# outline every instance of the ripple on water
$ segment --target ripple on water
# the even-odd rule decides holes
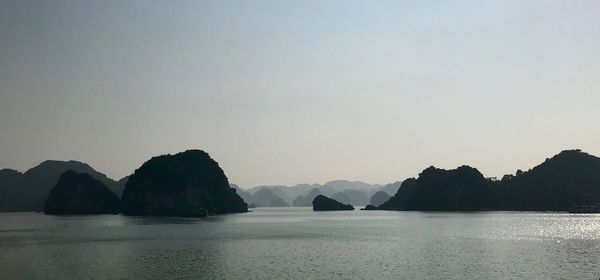
[[[31,278],[132,279],[146,278],[229,279],[597,279],[600,275],[600,215],[581,215],[546,213],[493,212],[485,213],[433,213],[378,211],[353,211],[317,213],[307,208],[255,209],[253,213],[227,215],[202,219],[138,217],[124,217],[120,215],[55,217],[33,213],[21,214],[0,214],[0,279]]]

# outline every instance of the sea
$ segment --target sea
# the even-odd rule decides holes
[[[133,217],[117,215],[73,216],[51,216],[38,213],[0,213],[0,279],[600,279],[600,214],[541,213],[535,212],[432,212],[354,211],[316,212],[309,208],[257,208],[248,213],[223,215],[205,218]]]

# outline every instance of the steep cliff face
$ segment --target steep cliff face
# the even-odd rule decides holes
[[[73,171],[68,171],[61,175],[58,182],[50,192],[46,201],[43,212],[47,214],[60,215],[91,214],[115,214],[120,212],[120,202],[116,194],[110,191],[103,183],[86,173],[77,173]]]
[[[220,166],[206,152],[198,150],[189,150],[175,155],[164,155],[153,158],[145,163],[130,176],[124,190],[122,199],[123,205],[123,213],[127,215],[195,216],[200,216],[217,214],[247,212],[247,205],[234,189],[229,186],[228,180]]]
[[[335,200],[322,195],[317,195],[312,202],[314,211],[331,211],[350,210],[354,210],[354,207],[352,205],[346,204],[341,203]]]

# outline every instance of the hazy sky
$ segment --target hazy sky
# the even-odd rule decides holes
[[[465,163],[477,167],[487,176],[497,176],[533,166],[564,149],[577,148],[600,156],[600,1],[278,1],[0,1],[0,168],[13,168],[23,171],[47,159],[72,159],[84,161],[115,179],[127,175],[152,156],[195,148],[206,150],[219,162],[231,181],[246,187],[261,184],[319,183],[340,178],[382,184],[415,176],[430,164],[449,169]]]

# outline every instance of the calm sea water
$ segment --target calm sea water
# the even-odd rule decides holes
[[[56,217],[32,213],[0,214],[0,279],[169,279],[178,278],[201,279],[598,279],[600,275],[600,215],[496,212],[486,213],[435,213],[378,211],[314,212],[308,208],[262,208],[251,213],[205,218],[177,218],[127,217],[116,215]]]

